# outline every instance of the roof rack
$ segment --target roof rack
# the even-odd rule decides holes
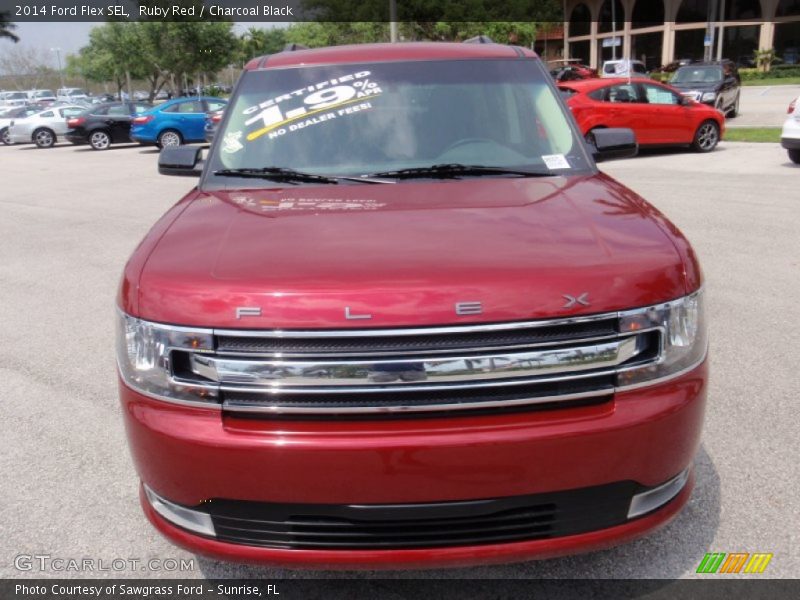
[[[491,38],[485,35],[479,35],[474,37],[473,37],[463,41],[463,43],[470,44],[492,44],[495,42]]]
[[[307,50],[310,48],[302,44],[294,43],[286,44],[282,50],[282,52],[291,52],[299,50]]]

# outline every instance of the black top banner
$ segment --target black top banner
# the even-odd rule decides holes
[[[154,20],[169,21],[201,20],[210,21],[247,21],[284,22],[307,21],[350,22],[386,22],[393,20],[389,0],[0,0],[0,10],[10,22],[105,21],[109,20],[128,21]],[[396,0],[396,21],[405,22],[426,22],[445,21],[456,22],[517,21],[563,21],[563,3],[559,0],[464,0],[457,2],[450,0]]]

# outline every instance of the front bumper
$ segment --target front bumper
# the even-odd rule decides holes
[[[213,410],[162,403],[143,396],[120,384],[127,431],[136,467],[144,484],[164,499],[186,507],[203,507],[210,499],[293,504],[399,505],[406,503],[441,503],[547,494],[632,481],[640,489],[658,487],[688,469],[699,444],[706,394],[707,368],[705,363],[681,377],[652,387],[619,393],[603,404],[568,409],[426,419],[297,421],[238,418]],[[692,485],[691,476],[676,495],[650,512],[601,529],[540,539],[427,548],[315,549],[268,547],[227,542],[187,531],[163,518],[142,495],[143,508],[153,524],[172,541],[191,550],[219,558],[300,567],[369,568],[400,568],[465,565],[541,558],[607,547],[642,535],[670,520],[687,501]]]

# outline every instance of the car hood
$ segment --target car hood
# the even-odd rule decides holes
[[[709,83],[703,82],[695,83],[687,82],[685,83],[670,83],[669,85],[681,91],[689,91],[689,90],[705,92],[716,91],[719,87],[721,83]]]
[[[480,179],[376,185],[301,186],[269,190],[193,192],[170,212],[171,225],[160,223],[142,244],[127,268],[120,300],[123,310],[152,321],[210,327],[301,328],[371,327],[521,320],[603,312],[658,303],[687,293],[687,280],[675,240],[683,238],[663,216],[631,191],[603,174],[539,179]],[[455,305],[464,302],[481,302],[482,313],[457,317]],[[237,318],[237,308],[259,308],[262,315]],[[586,303],[571,301],[581,296]]]

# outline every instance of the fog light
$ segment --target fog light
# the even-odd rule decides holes
[[[688,480],[689,472],[689,467],[677,476],[665,483],[655,488],[636,495],[632,498],[628,514],[628,519],[640,516],[650,512],[660,507],[668,502],[678,495],[685,485]]]
[[[149,502],[155,511],[165,519],[174,524],[193,532],[208,536],[215,536],[215,531],[213,523],[210,516],[206,513],[190,509],[173,503],[159,496],[145,484],[144,489]]]

